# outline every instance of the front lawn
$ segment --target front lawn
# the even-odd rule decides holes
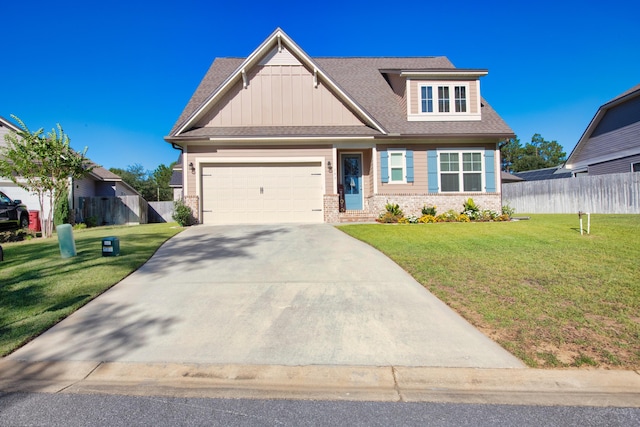
[[[78,256],[65,259],[61,258],[57,238],[39,239],[16,243],[3,243],[4,261],[0,262],[0,356],[4,356],[47,329],[121,280],[146,262],[167,239],[181,231],[174,223],[133,226],[102,227],[73,231]],[[120,244],[120,257],[102,257],[102,238],[110,236],[118,237]]]
[[[343,231],[375,247],[390,257],[433,293],[485,333],[532,367],[570,367],[591,366],[640,369],[640,215],[591,215],[591,235],[580,235],[578,215],[532,215],[529,221],[482,223],[446,223],[415,225],[350,225],[338,227]]]

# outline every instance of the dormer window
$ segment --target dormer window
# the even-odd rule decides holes
[[[401,71],[400,76],[406,78],[406,98],[407,120],[412,121],[470,121],[481,120],[481,111],[480,78],[487,74],[486,70],[458,69],[442,70],[407,70]]]
[[[454,106],[453,113],[467,113],[467,94],[468,90],[466,85],[422,85],[420,88],[420,113],[425,114],[451,113],[451,94],[454,94],[453,104]],[[434,105],[437,105],[437,109],[434,112]],[[434,93],[437,96],[434,98]]]

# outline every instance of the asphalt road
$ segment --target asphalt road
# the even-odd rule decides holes
[[[640,426],[640,409],[615,408],[525,406],[436,403],[412,403],[324,401],[193,399],[162,397],[134,397],[128,396],[27,393],[0,394],[0,425],[9,427],[16,426],[114,426],[288,426],[292,425],[335,426],[343,425],[354,426],[498,426]]]

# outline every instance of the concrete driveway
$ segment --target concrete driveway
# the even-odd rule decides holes
[[[392,261],[377,251],[328,225],[235,226],[198,226],[188,229],[170,240],[140,269],[98,298],[12,355],[8,359],[31,361],[78,361],[279,365],[291,366],[318,365],[520,368],[525,365],[474,328],[427,291]]]

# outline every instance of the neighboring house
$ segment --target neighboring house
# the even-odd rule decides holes
[[[38,196],[22,188],[6,177],[0,177],[0,191],[6,193],[10,198],[20,200],[26,205],[28,210],[35,211],[40,211]],[[6,147],[5,135],[11,132],[16,132],[20,131],[20,128],[12,122],[0,116],[0,147]],[[50,206],[48,200],[44,200],[44,212],[48,214]]]
[[[483,208],[501,211],[500,164],[498,142],[514,136],[513,132],[481,96],[479,79],[488,73],[483,69],[457,69],[444,57],[346,57],[311,58],[280,29],[276,29],[248,58],[216,58],[165,140],[182,150],[183,190],[185,202],[193,208],[196,219],[205,224],[296,222],[332,222],[375,219],[384,210],[386,202],[398,203],[407,215],[419,215],[423,205],[436,205],[439,212],[462,209],[463,202],[470,197]]]
[[[178,158],[178,159],[173,167],[172,175],[170,180],[169,187],[173,189],[173,199],[174,201],[183,199],[183,167],[182,152]]]
[[[525,181],[534,181],[554,179],[569,178],[573,176],[571,171],[567,170],[561,165],[559,166],[539,169],[527,171],[518,172],[514,172],[513,175],[520,178]]]
[[[119,176],[100,166],[93,164],[94,168],[83,178],[73,180],[72,189],[69,196],[71,209],[76,213],[76,221],[83,221],[81,213],[83,209],[81,198],[90,197],[109,197],[132,196],[139,196],[142,198],[141,194],[128,184]]]
[[[501,171],[501,180],[502,184],[517,182],[521,182],[525,180],[524,179],[520,177],[507,172]]]
[[[82,179],[71,180],[69,199],[71,208],[76,212],[76,217],[81,208],[79,198],[84,197],[112,197],[133,195],[137,196],[141,196],[138,192],[125,182],[117,175],[104,168],[91,163],[95,167],[87,176]],[[40,210],[38,196],[18,186],[7,178],[0,177],[0,191],[3,191],[13,199],[20,199],[25,204],[29,210]],[[19,131],[18,126],[0,116],[0,146],[6,146],[4,135],[11,131]],[[45,200],[44,212],[46,215],[49,211],[48,200]]]
[[[574,176],[579,175],[596,175],[640,171],[640,83],[600,107],[566,161],[565,167],[571,170]]]

